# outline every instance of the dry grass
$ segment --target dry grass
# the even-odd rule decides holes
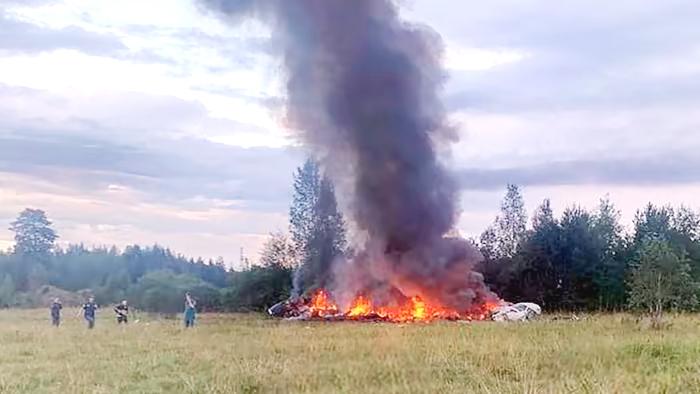
[[[643,329],[632,319],[623,315],[599,316],[576,322],[543,320],[526,324],[460,323],[412,324],[403,325],[381,324],[284,322],[253,315],[205,315],[195,330],[185,331],[178,320],[149,320],[119,328],[109,314],[103,312],[94,331],[88,331],[79,319],[69,318],[60,329],[51,329],[47,311],[0,311],[0,392],[63,393],[115,393],[119,392],[168,393],[347,392],[406,393],[475,392],[498,393],[581,393],[700,392],[700,316],[675,316],[671,327],[663,332]]]

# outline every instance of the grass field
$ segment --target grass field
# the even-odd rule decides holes
[[[0,311],[0,393],[121,393],[125,392],[164,393],[366,392],[399,393],[421,392],[550,393],[578,392],[585,393],[661,393],[700,392],[700,316],[675,316],[669,329],[662,331],[643,329],[630,317],[623,315],[598,316],[580,321],[553,321],[546,318],[528,324],[472,323],[397,324],[293,322],[272,320],[256,315],[203,315],[196,329],[185,331],[178,320],[144,319],[127,327],[118,327],[109,313],[103,311],[93,331],[88,331],[72,311],[66,311],[64,325],[57,329],[50,327],[47,311],[16,311]]]

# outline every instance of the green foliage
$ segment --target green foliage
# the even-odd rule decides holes
[[[690,275],[690,267],[686,256],[677,252],[666,239],[659,238],[649,238],[643,241],[632,268],[629,281],[630,293],[630,306],[636,309],[643,310],[658,321],[664,311],[670,308],[679,309],[690,309],[696,307],[698,302],[697,295],[697,284]]]
[[[12,306],[14,303],[15,290],[15,286],[14,282],[12,278],[9,274],[5,274],[0,281],[0,308],[6,308]]]
[[[51,227],[52,223],[48,220],[44,211],[37,209],[33,209],[27,208],[19,214],[18,218],[10,224],[10,230],[15,233],[15,253],[21,255],[31,256],[38,259],[48,256],[54,246],[54,241],[59,237]]]
[[[16,285],[18,289],[27,291],[35,288],[46,280],[47,271],[42,266],[47,266],[54,247],[54,241],[59,237],[51,227],[51,223],[43,210],[27,208],[19,214],[16,220],[12,222],[9,229],[15,233],[15,244],[13,252],[14,258],[9,267]]]
[[[275,267],[294,268],[296,265],[294,246],[283,232],[274,232],[276,233],[271,233],[262,250],[259,262],[261,266],[270,267]]]
[[[503,200],[501,206],[501,214],[495,219],[494,224],[483,233],[480,240],[482,253],[487,257],[495,259],[512,258],[516,253],[518,247],[526,234],[526,230],[527,216],[525,211],[523,198],[517,185],[508,185],[506,195]]]
[[[137,308],[147,311],[175,314],[184,310],[184,294],[189,291],[197,302],[198,310],[217,309],[220,305],[220,298],[219,291],[213,286],[193,276],[186,274],[178,274],[168,270],[161,270],[148,273],[139,279],[138,283],[129,289],[128,297]]]
[[[300,292],[308,289],[325,286],[330,274],[330,268],[334,260],[343,254],[347,246],[344,219],[338,208],[333,184],[329,179],[321,175],[318,164],[314,161],[309,159],[294,175],[294,195],[292,204],[290,208],[290,227],[298,268],[294,278],[294,288]]]
[[[292,272],[290,268],[277,265],[269,265],[271,266],[253,267],[251,270],[231,273],[231,286],[224,291],[223,302],[226,309],[233,311],[262,311],[280,301],[289,298],[291,289],[291,274]]]
[[[312,233],[313,233],[315,208],[318,202],[321,179],[320,170],[318,165],[313,159],[307,159],[303,166],[298,168],[295,173],[293,186],[294,192],[289,214],[290,218],[290,230],[295,249],[298,255],[302,255]]]
[[[700,282],[700,219],[696,213],[686,208],[657,207],[650,204],[636,215],[634,231],[630,236],[625,235],[619,221],[619,213],[609,199],[604,198],[595,213],[576,206],[566,209],[560,219],[554,217],[549,200],[545,200],[535,213],[532,222],[532,228],[521,237],[512,256],[508,256],[503,252],[514,248],[502,248],[499,226],[494,226],[482,235],[481,248],[486,260],[478,267],[491,287],[505,299],[514,301],[529,300],[537,302],[550,310],[592,309],[605,310],[619,310],[629,307],[631,291],[626,280],[631,274],[630,264],[637,259],[648,238],[664,240],[675,254],[683,257],[688,274],[694,283]],[[676,304],[677,308],[690,309],[691,303]],[[503,207],[513,207],[519,204],[504,203]],[[521,217],[502,213],[502,217]],[[683,299],[692,301],[694,297],[688,296]],[[692,286],[696,294],[700,295],[696,287]]]
[[[598,290],[598,305],[600,309],[622,309],[627,301],[626,290],[624,283],[626,273],[628,266],[627,245],[623,236],[623,229],[619,222],[620,213],[607,197],[600,201],[598,211],[594,217],[594,229],[597,242],[599,255],[593,278],[594,283]]]
[[[185,283],[193,287],[188,290],[201,292],[200,307],[220,308],[219,288],[228,285],[228,274],[222,259],[207,263],[200,259],[196,261],[173,254],[170,250],[156,245],[151,247],[129,246],[122,253],[115,248],[86,248],[82,245],[70,245],[65,249],[54,247],[53,242],[57,237],[51,228],[44,211],[28,209],[23,211],[12,225],[11,229],[16,232],[16,244],[12,254],[0,254],[0,305],[45,306],[44,297],[36,291],[46,288],[52,288],[82,297],[78,294],[94,294],[100,304],[116,303],[135,292],[150,310],[158,311],[172,311],[172,303],[166,303],[162,310],[158,306],[156,300],[168,298],[174,288],[182,294]],[[176,280],[166,286],[153,286],[146,289],[140,280],[149,273],[162,271],[172,272]],[[152,277],[144,283],[154,284]],[[195,279],[189,282],[183,278]]]
[[[512,299],[525,299],[534,301],[551,309],[560,302],[560,284],[562,273],[560,252],[561,228],[559,222],[554,218],[549,199],[545,200],[536,211],[533,217],[533,228],[520,244],[518,254],[512,259],[502,259],[496,263],[501,275],[495,280],[496,285],[500,285],[499,294]]]

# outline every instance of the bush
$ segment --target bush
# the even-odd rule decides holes
[[[202,280],[187,274],[177,274],[169,270],[153,271],[145,275],[133,286],[128,291],[132,304],[145,311],[172,314],[181,312],[184,308],[184,294],[189,291],[197,301],[199,310],[210,310],[218,308],[220,304],[220,293],[215,287]]]
[[[225,290],[223,297],[223,306],[226,310],[233,311],[261,311],[274,304],[289,297],[291,288],[291,269],[277,266],[269,267],[255,267],[250,270],[239,272],[235,272],[231,274],[231,286]]]

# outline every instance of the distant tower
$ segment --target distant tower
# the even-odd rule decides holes
[[[241,268],[245,270],[249,270],[250,268],[250,264],[249,260],[245,257],[244,252],[244,248],[242,247],[241,246],[240,251],[239,264]]]

